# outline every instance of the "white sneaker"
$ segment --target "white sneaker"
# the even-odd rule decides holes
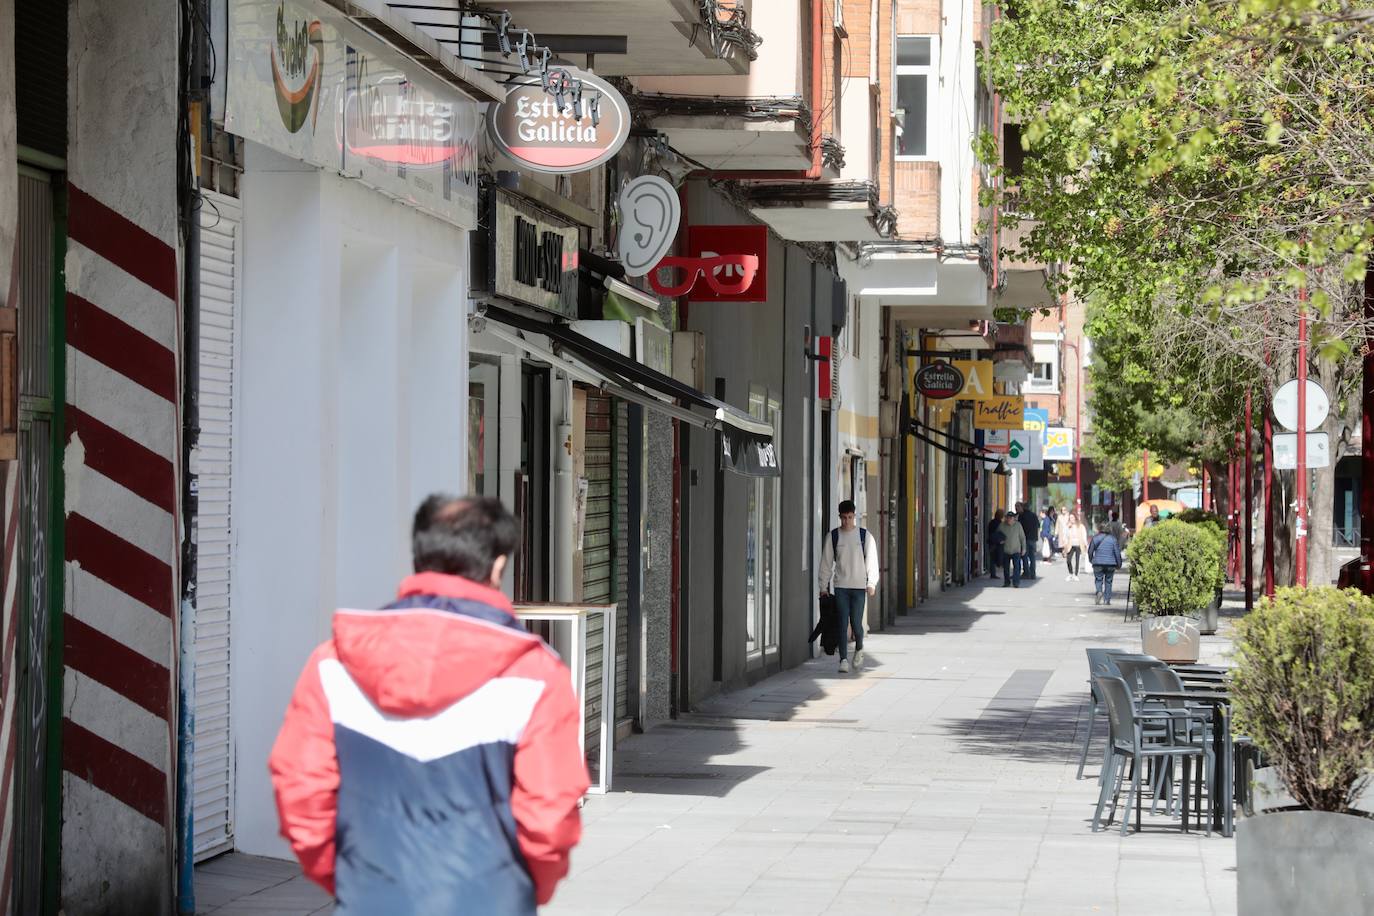
[[[838,669],[840,673],[850,673],[850,661],[846,658],[840,661]]]
[[[853,661],[853,666],[855,670],[862,669],[864,662],[864,653],[862,649],[857,649],[854,654]]]
[[[1072,574],[1066,574],[1065,579],[1066,583],[1068,581],[1072,581],[1073,579],[1074,578]]]

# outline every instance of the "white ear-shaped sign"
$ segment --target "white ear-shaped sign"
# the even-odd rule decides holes
[[[619,204],[622,220],[618,240],[618,255],[629,276],[638,277],[649,273],[668,251],[677,235],[681,212],[677,191],[665,180],[657,176],[641,176],[629,182],[620,193]]]

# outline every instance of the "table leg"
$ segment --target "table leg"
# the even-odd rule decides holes
[[[1228,728],[1223,704],[1215,702],[1212,706],[1212,723],[1213,775],[1210,789],[1211,813],[1213,829],[1228,837],[1222,809],[1218,800],[1231,794],[1229,784],[1226,780],[1227,766],[1225,756],[1226,747],[1225,733]]]

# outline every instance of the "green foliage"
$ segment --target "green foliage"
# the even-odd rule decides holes
[[[1212,601],[1216,584],[1217,554],[1212,539],[1200,527],[1171,519],[1138,531],[1128,545],[1127,553],[1132,565],[1132,588],[1144,616],[1184,615],[1195,616]]]
[[[1215,556],[1216,569],[1215,588],[1220,589],[1225,585],[1225,566],[1227,554],[1228,534],[1224,521],[1215,513],[1200,509],[1190,508],[1172,518],[1192,526],[1204,534],[1208,538]]]
[[[1086,333],[1094,342],[1090,401],[1100,453],[1116,458],[1144,448],[1167,459],[1218,459],[1230,448],[1245,390],[1271,387],[1291,374],[1299,285],[1309,286],[1313,353],[1355,371],[1364,332],[1357,287],[1374,239],[1374,44],[1367,31],[1372,17],[1353,16],[1336,0],[1242,0],[1199,4],[1190,0],[1009,0],[981,63],[1012,118],[1021,121],[1025,167],[1001,191],[1009,228],[1021,225],[1017,257],[1055,265],[1055,291],[1070,292],[1088,303]],[[997,162],[995,145],[978,144],[983,161]]]
[[[1237,727],[1246,732],[1274,763],[1294,800],[1313,810],[1349,813],[1367,772],[1374,767],[1374,600],[1350,588],[1281,589],[1236,626],[1236,664],[1231,687]]]

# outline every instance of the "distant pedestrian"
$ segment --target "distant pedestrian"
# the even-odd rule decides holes
[[[1002,565],[1002,544],[1005,536],[999,531],[1005,512],[1000,508],[995,511],[986,528],[986,536],[990,574],[990,578],[995,579]]]
[[[1017,503],[1018,519],[1023,529],[1025,540],[1025,549],[1022,555],[1022,579],[1036,579],[1036,554],[1038,538],[1040,530],[1040,523],[1035,511],[1023,503]]]
[[[1149,507],[1149,515],[1143,521],[1140,526],[1142,529],[1152,527],[1162,521],[1159,508],[1157,504],[1151,504]]]
[[[533,916],[568,871],[570,851],[581,836],[579,804],[589,785],[580,740],[580,703],[572,689],[569,671],[547,645],[518,622],[498,586],[519,539],[518,522],[498,500],[433,495],[416,512],[413,530],[414,575],[402,580],[397,600],[380,611],[338,610],[333,617],[333,637],[314,651],[301,674],[269,761],[282,828],[306,875],[336,897],[335,914],[482,912],[506,916]]]
[[[1027,548],[1024,529],[1017,514],[1008,509],[998,530],[1002,536],[1002,555],[1003,587],[1019,587],[1022,578],[1024,554]]]
[[[866,598],[875,594],[879,578],[878,547],[870,533],[856,525],[856,506],[851,500],[843,500],[838,507],[841,526],[831,530],[822,543],[819,587],[822,596],[833,593],[837,608],[839,667],[841,673],[849,672],[847,628],[852,628],[855,639],[854,670],[861,670],[863,665],[864,614]]]
[[[1081,522],[1076,511],[1070,511],[1062,518],[1061,545],[1064,549],[1067,568],[1066,581],[1078,581],[1082,555],[1090,546],[1086,527]]]
[[[1042,559],[1048,564],[1053,562],[1055,550],[1054,528],[1055,528],[1053,515],[1051,507],[1046,507],[1041,513],[1039,522],[1040,526],[1040,540]]]
[[[1097,532],[1088,545],[1089,560],[1094,567],[1095,595],[1095,603],[1111,604],[1114,573],[1121,567],[1123,558],[1120,546],[1106,523],[1098,524]]]
[[[1119,512],[1115,509],[1109,510],[1108,519],[1108,528],[1109,532],[1117,541],[1120,548],[1124,551],[1130,532],[1119,519]]]

